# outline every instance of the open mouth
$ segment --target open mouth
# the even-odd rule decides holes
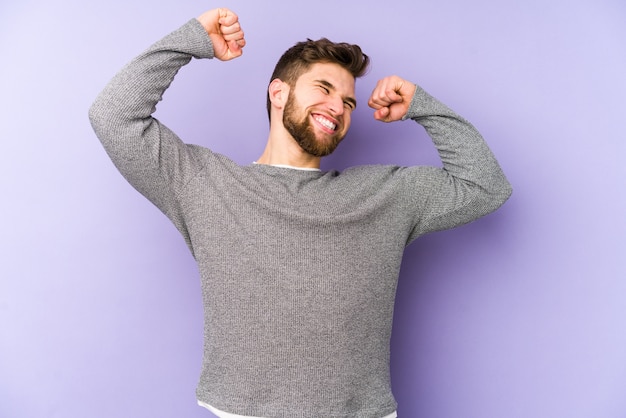
[[[323,128],[330,133],[334,133],[335,132],[337,128],[337,124],[322,115],[318,114],[314,114],[316,115],[313,115],[314,120],[320,124]]]

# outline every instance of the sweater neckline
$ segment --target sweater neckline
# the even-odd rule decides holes
[[[302,167],[298,167],[284,164],[260,164],[255,161],[252,163],[255,165],[261,166],[263,165],[272,167],[283,168],[301,171],[314,172],[321,172],[321,169],[317,168]]]

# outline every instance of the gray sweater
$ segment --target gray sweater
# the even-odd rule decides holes
[[[194,19],[158,42],[123,68],[104,89],[90,109],[91,124],[112,160],[127,180],[169,217],[185,239],[200,269],[205,324],[203,364],[197,391],[198,399],[222,410],[243,415],[298,418],[341,417],[378,418],[394,411],[397,406],[389,386],[389,346],[397,278],[405,246],[425,233],[455,227],[494,211],[507,200],[512,190],[492,154],[476,129],[418,86],[407,116],[425,127],[440,155],[444,167],[359,166],[342,171],[313,172],[253,164],[242,166],[203,147],[186,144],[151,115],[179,69],[193,58],[213,58],[213,46],[201,25]]]

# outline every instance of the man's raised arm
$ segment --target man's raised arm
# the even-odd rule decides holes
[[[213,9],[190,21],[154,44],[124,67],[107,85],[92,104],[89,115],[93,128],[113,162],[125,178],[138,190],[165,212],[171,215],[176,193],[201,167],[202,162],[197,160],[191,148],[187,146],[168,128],[152,117],[158,103],[180,69],[194,58],[216,58],[225,61],[239,57],[245,44],[245,39],[236,14],[227,9]]]
[[[420,201],[418,190],[428,190],[428,204],[415,204],[421,208],[415,213],[418,218],[412,238],[428,232],[450,228],[470,222],[495,210],[503,204],[510,196],[512,189],[501,168],[485,141],[474,126],[415,84],[396,76],[390,76],[380,80],[374,89],[368,103],[375,111],[374,118],[383,122],[392,122],[405,119],[412,119],[423,126],[433,141],[443,164],[443,169],[434,169],[427,171],[411,168],[403,170],[408,190],[414,189],[416,200]]]

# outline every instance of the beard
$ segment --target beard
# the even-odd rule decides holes
[[[304,151],[316,157],[323,157],[331,154],[337,147],[345,135],[338,132],[329,136],[325,139],[318,139],[313,126],[307,113],[303,112],[296,102],[294,95],[290,90],[285,107],[283,117],[283,124],[286,129]],[[299,115],[302,115],[302,119],[298,119]]]

